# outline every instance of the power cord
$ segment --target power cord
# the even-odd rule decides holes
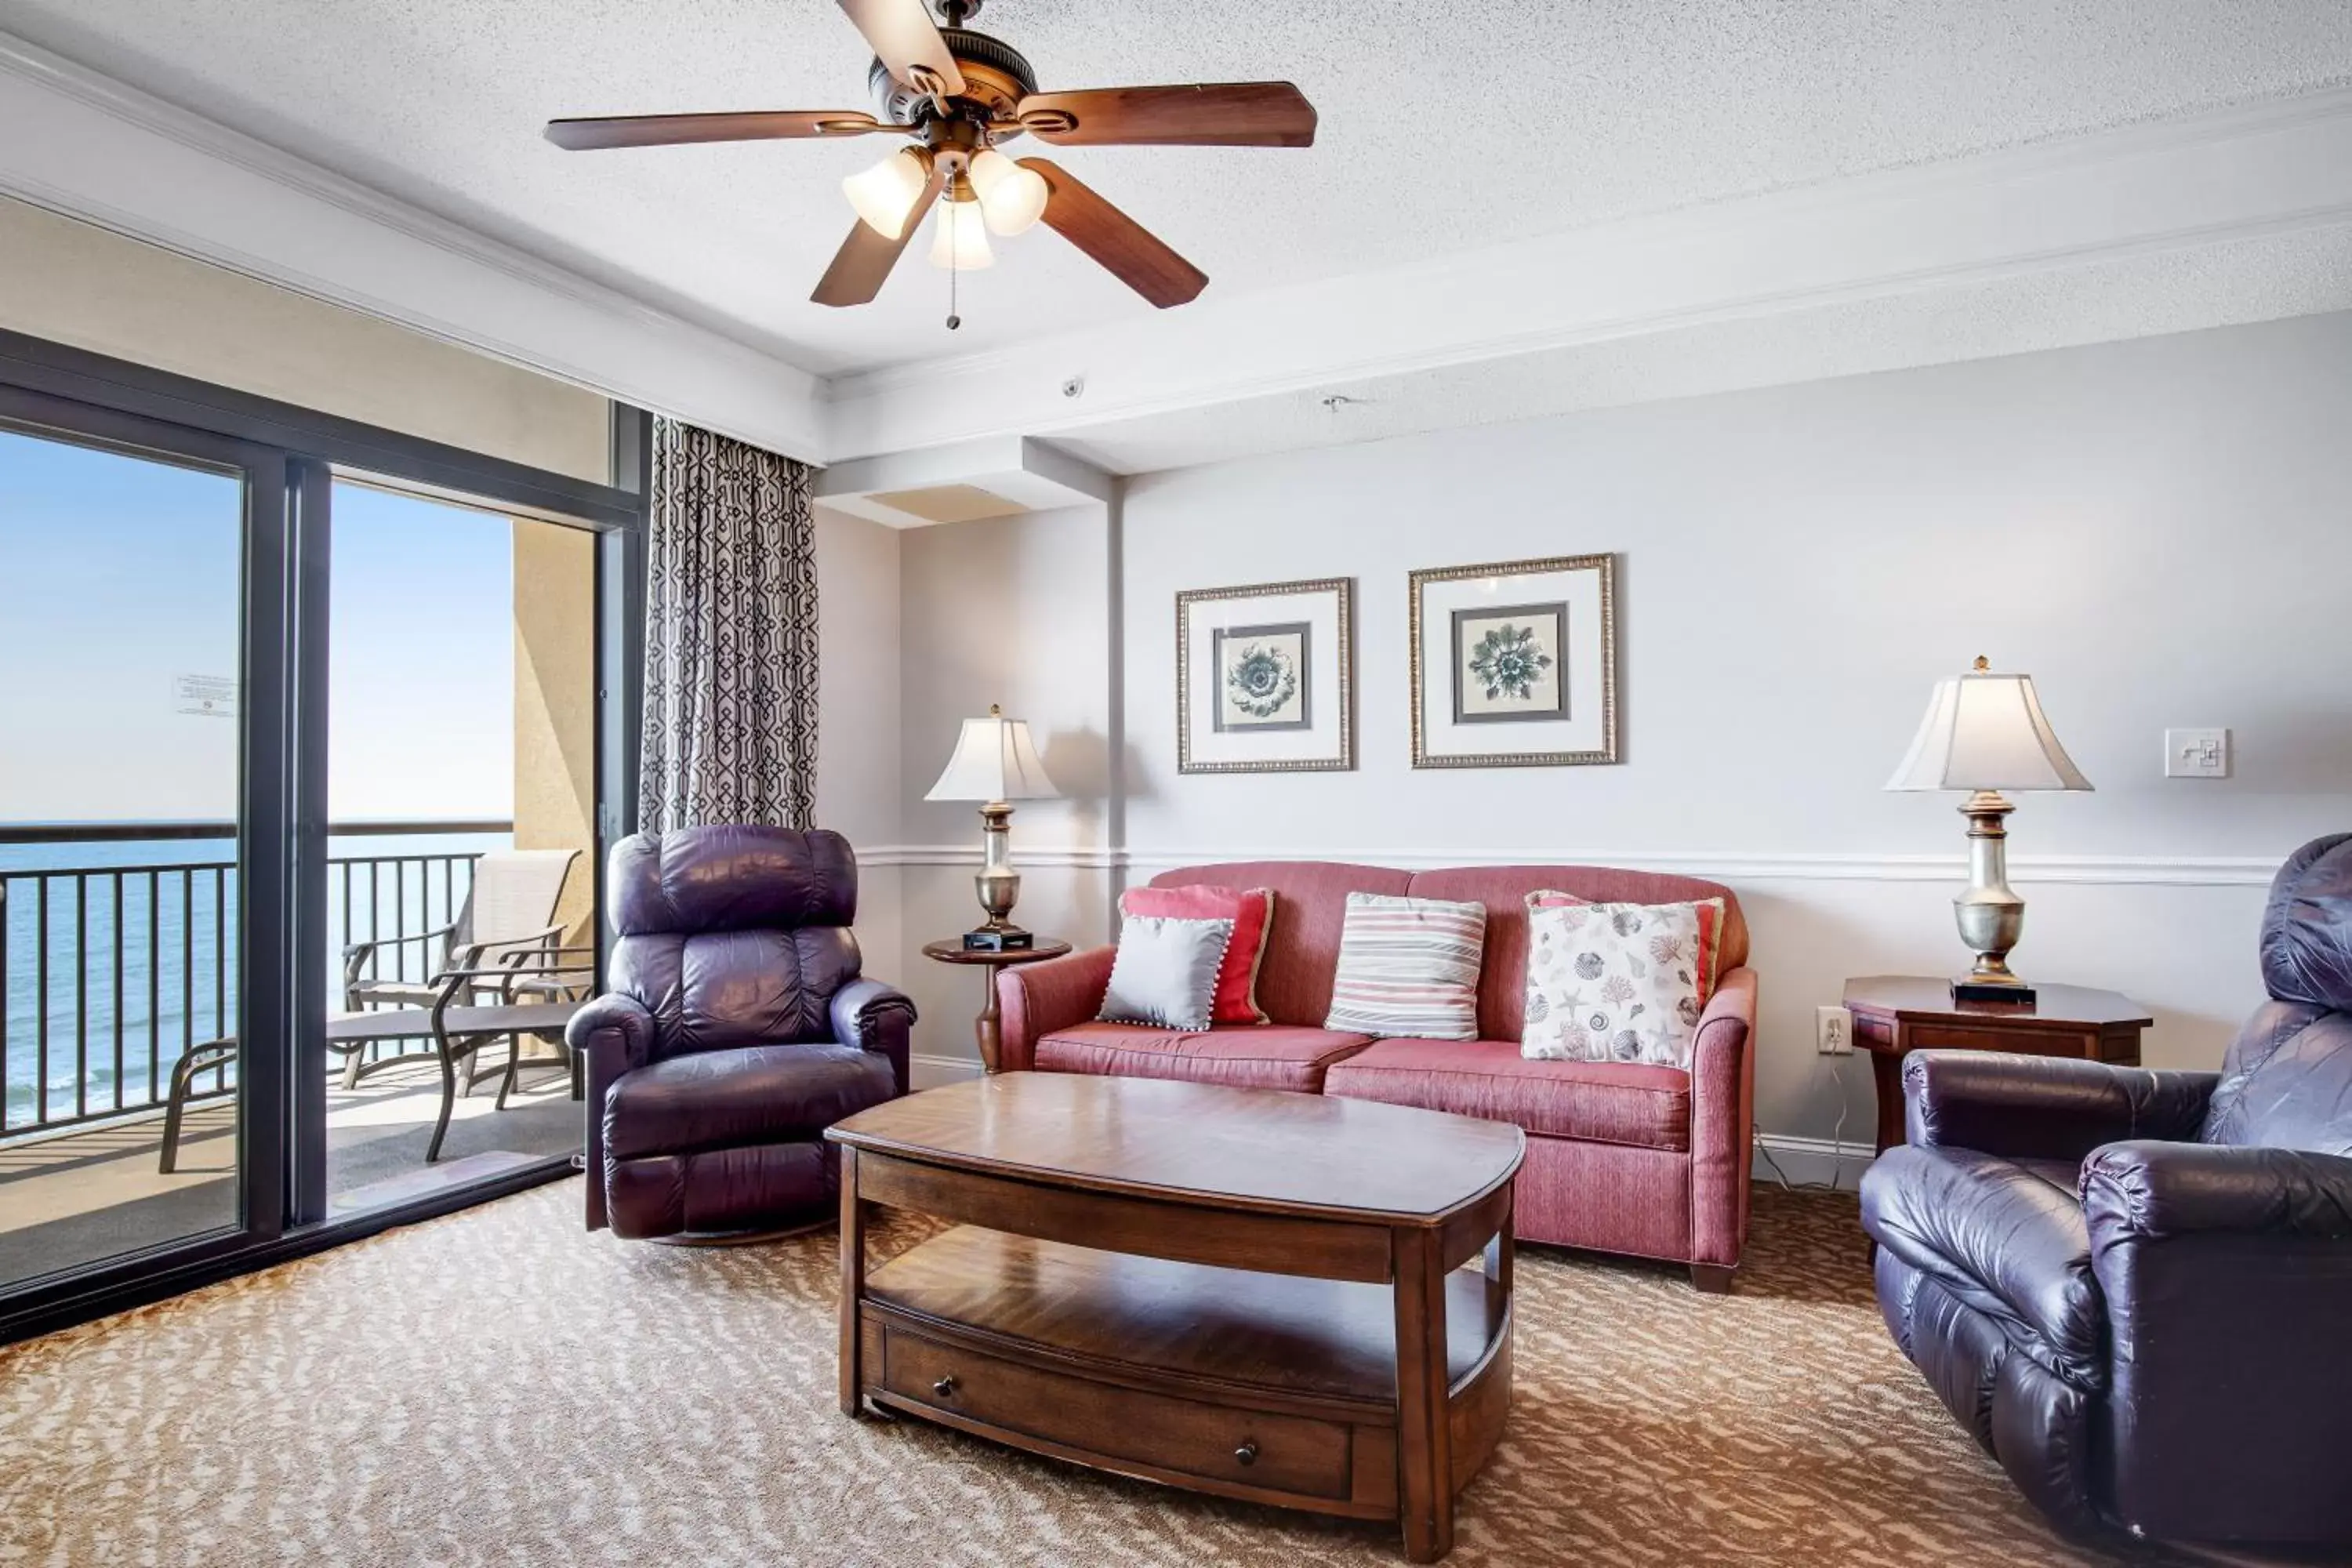
[[[1764,1160],[1783,1191],[1843,1192],[1838,1152],[1843,1150],[1843,1131],[1851,1111],[1851,1089],[1838,1058],[1823,1057],[1821,1063],[1829,1072],[1840,1090],[1840,1110],[1833,1128],[1831,1180],[1827,1183],[1793,1183],[1763,1140],[1759,1130],[1751,1130],[1754,1149]]]

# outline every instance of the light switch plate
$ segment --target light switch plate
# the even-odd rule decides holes
[[[1822,1005],[1817,1008],[1817,1049],[1820,1054],[1833,1055],[1852,1054],[1853,1050],[1851,1013],[1843,1005]]]
[[[2231,775],[2231,734],[2227,728],[2184,728],[2165,731],[2165,776],[2183,778],[2225,778]]]

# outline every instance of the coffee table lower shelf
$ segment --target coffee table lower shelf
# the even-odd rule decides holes
[[[1385,1285],[1251,1272],[1087,1248],[964,1226],[948,1230],[868,1272],[857,1306],[858,1375],[864,1398],[880,1409],[922,1417],[1033,1452],[1111,1472],[1242,1500],[1369,1520],[1399,1516],[1398,1366],[1392,1289]],[[1474,1268],[1445,1279],[1450,1482],[1458,1491],[1487,1459],[1502,1430],[1510,1392],[1511,1311],[1508,1288]]]

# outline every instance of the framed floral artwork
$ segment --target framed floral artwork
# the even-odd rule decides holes
[[[1412,763],[1416,768],[1585,764],[1619,761],[1612,555],[1596,554],[1413,571],[1410,575],[1410,655]]]
[[[1231,773],[1352,769],[1352,579],[1318,580],[1181,592],[1177,596],[1177,708],[1180,773]]]

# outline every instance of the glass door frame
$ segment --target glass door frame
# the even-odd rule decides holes
[[[239,521],[238,708],[236,809],[236,1222],[26,1281],[23,1292],[36,1295],[50,1280],[207,1258],[281,1235],[285,1223],[287,1042],[292,1034],[282,939],[295,876],[288,836],[275,830],[291,799],[283,743],[291,716],[283,654],[288,645],[287,575],[292,547],[286,455],[277,449],[107,409],[79,406],[0,383],[0,429],[161,464],[236,475],[242,480],[243,508]]]
[[[338,469],[378,476],[586,529],[595,533],[595,908],[604,908],[604,866],[611,843],[635,830],[646,526],[650,493],[650,415],[614,404],[611,483],[594,484],[0,329],[0,416],[71,440],[239,468],[247,472],[240,799],[240,1153],[245,1197],[240,1227],[0,1289],[0,1343],[168,1296],[220,1279],[559,1178],[572,1168],[559,1157],[342,1219],[327,1218],[324,1040],[302,1023],[326,1016],[328,635],[331,485]],[[599,986],[610,936],[597,922]]]

